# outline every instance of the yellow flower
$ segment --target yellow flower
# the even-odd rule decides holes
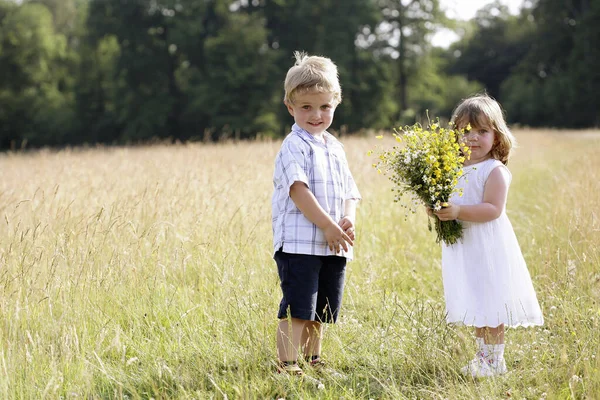
[[[396,141],[403,144],[385,151],[378,151],[379,160],[373,166],[379,174],[385,174],[394,184],[395,201],[399,201],[402,196],[409,194],[414,201],[418,200],[424,203],[429,207],[439,210],[443,202],[447,202],[451,195],[455,193],[462,195],[462,191],[456,188],[460,178],[464,179],[462,165],[469,156],[469,150],[463,141],[464,130],[460,130],[453,125],[449,125],[450,129],[442,128],[437,120],[424,128],[419,124],[395,129],[393,135]],[[453,244],[460,233],[454,232],[449,237],[441,233],[436,224],[436,230],[438,234],[438,241],[449,239]],[[378,135],[376,139],[382,139],[384,135]],[[373,151],[369,151],[367,155],[371,155]]]
[[[382,139],[383,137],[383,135],[378,135],[377,134],[376,139]]]

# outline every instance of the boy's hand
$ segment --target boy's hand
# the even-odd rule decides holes
[[[348,244],[353,247],[353,241],[348,234],[343,231],[342,228],[334,223],[330,223],[324,230],[324,234],[328,244],[330,250],[336,253],[340,252],[342,247],[346,251],[348,251]]]
[[[460,206],[451,203],[447,203],[447,206],[445,206],[441,209],[439,211],[435,211],[434,214],[442,221],[448,221],[457,219],[460,212]]]
[[[344,216],[339,222],[338,224],[342,229],[350,238],[350,239],[354,241],[355,239],[355,232],[354,223],[352,218],[348,216]]]

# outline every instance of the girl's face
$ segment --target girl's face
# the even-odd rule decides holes
[[[472,165],[486,160],[491,157],[491,152],[495,143],[495,133],[492,127],[486,126],[477,126],[479,127],[474,127],[465,135],[466,143],[471,150],[470,159],[465,161],[464,165]]]

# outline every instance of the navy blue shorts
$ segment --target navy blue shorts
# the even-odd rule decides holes
[[[285,253],[281,251],[276,251],[274,258],[277,264],[283,296],[279,306],[278,319],[288,318],[288,313],[292,318],[329,323],[334,323],[337,318],[341,305],[345,279],[346,258],[337,256],[320,256]]]

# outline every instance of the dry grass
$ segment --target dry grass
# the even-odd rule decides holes
[[[404,209],[393,203],[388,181],[373,170],[366,151],[377,144],[373,138],[344,138],[348,159],[364,198],[358,213],[356,260],[349,265],[345,302],[340,323],[328,329],[323,353],[333,366],[350,374],[347,382],[328,380],[322,392],[297,382],[278,379],[273,374],[275,316],[280,294],[271,249],[270,201],[273,160],[280,143],[166,146],[76,150],[0,155],[0,338],[0,398],[348,398],[600,398],[600,218],[600,158],[600,132],[518,131],[519,148],[509,167],[514,174],[508,207],[547,320],[544,328],[508,330],[507,358],[510,374],[499,379],[475,382],[461,378],[457,372],[474,350],[469,330],[445,325],[439,250],[421,211],[404,219]]]

